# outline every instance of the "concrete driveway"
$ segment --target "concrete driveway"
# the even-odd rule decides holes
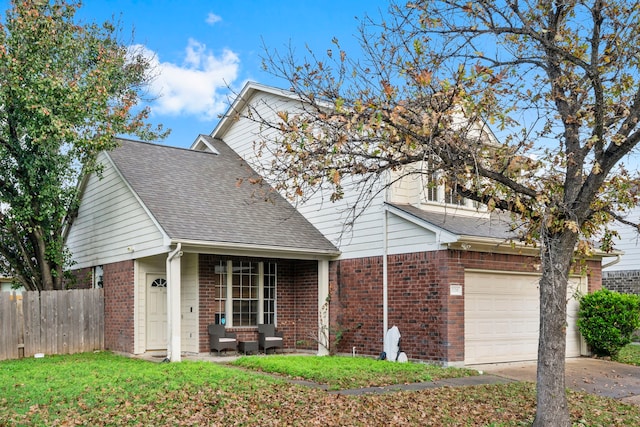
[[[573,390],[582,391],[592,394],[614,398],[630,404],[640,405],[640,367],[603,360],[583,357],[566,359],[566,371],[565,378],[567,387]],[[473,366],[474,369],[482,370],[485,374],[490,374],[520,381],[536,382],[536,362],[528,362],[484,365]]]

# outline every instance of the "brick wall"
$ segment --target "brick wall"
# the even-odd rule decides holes
[[[65,284],[67,289],[89,289],[93,287],[93,275],[92,268],[83,268],[81,269],[73,270],[68,273],[72,276],[67,279]]]
[[[278,310],[279,328],[281,323],[286,337],[287,333],[291,334],[292,339],[284,344],[288,344],[293,348],[311,350],[317,350],[318,346],[318,261],[297,261],[291,263],[291,277],[293,286],[289,287],[289,294],[293,299],[293,311],[282,309],[278,303]]]
[[[586,272],[588,280],[588,292],[590,293],[600,289],[603,287],[603,274],[601,266],[601,261],[588,261],[586,265]]]
[[[378,257],[363,258],[344,260],[333,262],[330,271],[331,308],[330,324],[332,329],[343,331],[343,336],[336,351],[350,353],[355,345],[358,354],[378,355],[382,350],[382,314],[382,275],[383,269],[382,258]]]
[[[134,261],[123,261],[116,263],[103,265],[104,279],[105,317],[105,349],[129,353],[134,353]]]
[[[603,272],[602,279],[603,287],[616,292],[640,295],[640,270],[627,270],[621,271]]]
[[[401,348],[412,358],[442,362],[459,362],[464,360],[464,296],[450,296],[450,285],[464,285],[464,268],[519,272],[536,272],[540,262],[536,257],[451,250],[395,255],[388,256],[388,326],[398,325],[401,335]],[[382,256],[347,260],[332,263],[331,276],[336,288],[332,289],[331,316],[332,326],[346,331],[337,351],[350,353],[355,345],[357,353],[376,356],[383,350]],[[600,264],[594,260],[586,263],[590,292],[600,287]]]
[[[401,335],[401,347],[410,357],[428,360],[443,361],[450,357],[450,353],[463,352],[463,341],[449,341],[450,330],[455,338],[464,327],[463,302],[461,297],[448,301],[448,285],[450,272],[446,251],[391,255],[388,262],[388,326],[398,325]],[[337,317],[338,327],[346,330],[338,351],[350,353],[355,346],[358,354],[377,355],[383,350],[383,307],[382,292],[383,270],[382,257],[341,260],[336,268],[337,287],[332,308],[340,313]]]
[[[218,304],[215,298],[215,290],[218,285],[219,275],[215,273],[215,267],[221,260],[226,261],[230,259],[234,261],[273,262],[277,263],[277,294],[276,298],[277,310],[277,330],[283,333],[285,349],[298,348],[317,348],[317,344],[309,342],[309,333],[313,328],[317,329],[317,261],[305,261],[240,257],[231,257],[203,254],[199,257],[199,331],[200,339],[199,348],[201,352],[208,352],[209,339],[207,329],[208,325],[215,322],[215,314],[219,311]],[[229,331],[236,332],[238,340],[258,340],[257,327],[234,327]]]

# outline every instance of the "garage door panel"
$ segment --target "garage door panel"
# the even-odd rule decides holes
[[[526,339],[512,341],[508,340],[476,341],[470,347],[473,353],[469,355],[470,358],[480,360],[492,360],[492,363],[511,361],[510,359],[515,358],[518,360],[532,360],[530,354],[537,354],[537,344],[532,344],[537,338],[537,333],[535,337],[525,337]]]
[[[488,272],[466,272],[465,277],[465,364],[490,363],[532,360],[537,358],[539,322],[539,293],[538,288],[539,276]],[[580,337],[576,323],[579,304],[575,298],[576,290],[582,286],[579,279],[571,282],[568,290],[567,321],[567,357],[580,356]]]

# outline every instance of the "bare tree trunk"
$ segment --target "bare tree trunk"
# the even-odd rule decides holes
[[[570,426],[568,406],[566,395],[565,378],[566,332],[567,287],[577,236],[568,230],[559,234],[552,234],[543,239],[543,244],[541,249],[543,270],[542,277],[540,281],[540,334],[538,350],[537,377],[537,409],[533,426],[546,426],[561,427]]]

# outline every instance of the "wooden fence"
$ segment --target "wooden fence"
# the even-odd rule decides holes
[[[67,354],[104,349],[104,301],[102,289],[26,292],[19,294],[11,292],[0,292],[0,360],[31,357],[38,353],[50,354]]]

